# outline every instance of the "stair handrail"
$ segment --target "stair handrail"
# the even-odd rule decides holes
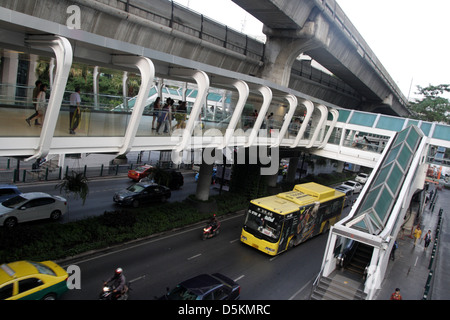
[[[319,281],[322,276],[324,270],[324,266],[327,265],[328,261],[328,258],[323,265],[322,263],[322,267],[320,271],[316,277],[314,281],[311,290],[310,297],[310,299],[313,294],[315,290],[318,285]]]
[[[41,167],[47,163],[50,168],[53,160],[54,162],[55,158],[60,158],[58,157],[60,156],[55,154],[53,155],[47,155],[47,156],[44,160],[40,165],[40,167]],[[57,160],[59,163],[59,159]]]

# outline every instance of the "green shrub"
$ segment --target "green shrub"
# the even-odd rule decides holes
[[[110,227],[116,228],[123,227],[132,227],[136,222],[136,215],[134,212],[130,211],[121,210],[117,210],[115,211],[106,211],[103,215],[99,217],[99,222],[105,226]]]

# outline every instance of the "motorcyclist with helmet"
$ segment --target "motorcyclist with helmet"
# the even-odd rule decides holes
[[[115,271],[113,276],[106,281],[105,280],[104,285],[108,285],[110,282],[113,289],[113,299],[117,300],[122,294],[126,292],[127,288],[126,283],[126,279],[123,273],[123,269],[119,267]]]
[[[212,228],[213,232],[216,231],[217,228],[219,223],[216,217],[216,215],[215,213],[211,219],[210,218],[209,225],[213,227]]]

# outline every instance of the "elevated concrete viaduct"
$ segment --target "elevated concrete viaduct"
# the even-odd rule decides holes
[[[291,67],[296,58],[301,52],[310,56],[358,92],[362,97],[360,108],[369,111],[406,116],[410,113],[406,108],[406,99],[381,63],[338,5],[335,0],[232,0],[237,4],[265,24],[263,30],[267,38],[264,60],[264,68],[260,69],[259,76],[298,90],[294,82],[290,81]]]

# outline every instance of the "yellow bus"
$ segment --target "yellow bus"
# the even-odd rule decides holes
[[[272,196],[251,200],[246,216],[240,239],[244,243],[270,255],[276,255],[313,237],[318,234],[325,232],[340,219],[345,199],[345,194],[334,189],[313,182],[296,185],[292,191],[285,192]]]

